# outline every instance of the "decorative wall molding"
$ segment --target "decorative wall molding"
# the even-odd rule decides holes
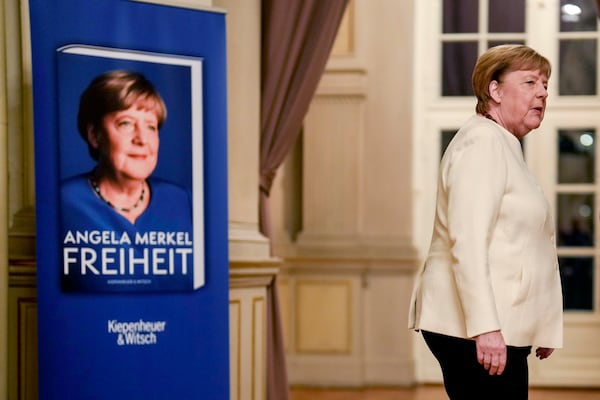
[[[267,287],[256,280],[240,286],[236,285],[230,291],[229,309],[230,333],[230,399],[235,400],[247,400],[264,399],[266,395],[266,315]]]
[[[271,263],[270,247],[269,240],[260,233],[256,224],[246,223],[241,223],[229,222],[229,254],[230,260],[234,265],[238,263],[245,264],[249,262],[258,263]]]
[[[283,327],[287,349],[289,378],[292,385],[338,386],[355,387],[374,385],[408,385],[414,383],[414,359],[410,345],[413,332],[406,328],[409,299],[413,281],[414,263],[397,261],[310,259],[285,259],[278,278]]]

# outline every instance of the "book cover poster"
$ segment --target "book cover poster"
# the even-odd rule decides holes
[[[68,292],[93,292],[186,291],[200,288],[204,282],[203,233],[202,124],[202,111],[202,62],[200,58],[80,45],[68,45],[57,49],[57,83],[59,103],[60,238],[62,247],[61,288]],[[160,126],[148,125],[144,119],[137,120],[138,105],[148,103],[148,116],[153,117],[155,104],[146,99],[148,90],[160,98]],[[132,194],[126,204],[119,194],[130,181]],[[118,137],[118,142],[110,136],[111,128]],[[111,115],[119,118],[110,127]]]
[[[199,399],[226,400],[230,398],[227,140],[227,75],[225,11],[210,7],[179,6],[132,0],[29,0],[33,103],[35,159],[38,376],[39,399],[124,399]]]

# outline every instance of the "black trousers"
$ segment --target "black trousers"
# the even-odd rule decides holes
[[[474,340],[463,339],[430,332],[421,331],[427,345],[440,364],[443,376],[445,389],[451,400],[528,400],[528,369],[527,358],[531,351],[531,347],[517,347],[507,346],[507,361],[505,369],[502,375],[490,375],[477,360],[476,345]]]

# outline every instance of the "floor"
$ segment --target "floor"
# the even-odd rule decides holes
[[[422,386],[415,388],[377,388],[357,390],[343,389],[292,388],[291,392],[291,400],[447,400],[443,387],[439,386]],[[600,400],[600,389],[589,390],[549,389],[530,389],[529,400]]]

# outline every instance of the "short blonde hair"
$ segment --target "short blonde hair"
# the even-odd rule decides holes
[[[551,63],[544,57],[531,48],[525,45],[510,45],[508,44],[492,47],[479,57],[474,68],[472,76],[472,85],[474,93],[477,99],[476,112],[480,114],[484,114],[488,112],[488,106],[491,98],[489,92],[489,83],[495,80],[499,82],[504,74],[519,70],[538,70],[544,74],[549,78],[551,73]]]

